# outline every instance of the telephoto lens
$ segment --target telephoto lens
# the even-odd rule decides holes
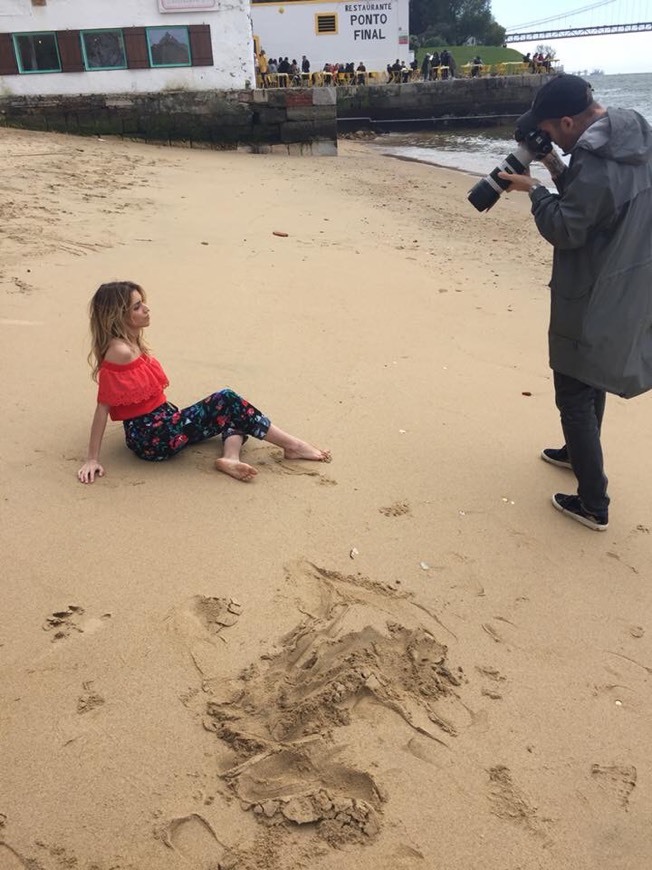
[[[467,198],[472,205],[480,212],[488,211],[498,200],[500,196],[510,185],[510,181],[499,177],[498,173],[503,172],[514,174],[524,174],[536,156],[523,145],[519,144],[514,151],[507,156],[503,162],[496,167],[486,176],[476,183],[470,191]]]
[[[537,128],[531,112],[527,112],[517,120],[514,135],[517,145],[514,151],[507,156],[504,161],[489,174],[475,184],[467,196],[469,202],[480,212],[488,211],[498,200],[500,196],[510,185],[510,181],[498,177],[499,172],[504,172],[512,174],[525,174],[533,160],[542,158],[552,150],[552,142],[548,134]]]

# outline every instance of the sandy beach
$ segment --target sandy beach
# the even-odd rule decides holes
[[[527,196],[507,196],[487,215],[477,215],[465,199],[473,179],[461,173],[383,157],[363,142],[343,141],[338,158],[293,158],[186,149],[0,129],[0,353],[3,405],[0,439],[2,610],[0,617],[0,870],[228,870],[476,870],[646,870],[652,865],[652,694],[652,505],[652,402],[608,397],[603,436],[612,503],[609,531],[593,533],[552,510],[551,494],[575,491],[572,473],[540,462],[540,449],[562,443],[546,354],[550,249],[532,224]],[[249,440],[242,455],[260,472],[248,485],[215,473],[219,444],[209,440],[166,463],[142,463],[125,448],[121,424],[110,423],[101,453],[107,476],[88,487],[77,482],[97,393],[88,368],[88,301],[100,282],[134,280],[145,287],[153,317],[147,339],[171,380],[167,398],[183,407],[228,384],[251,400],[280,426],[334,452],[331,465],[284,461],[278,448]]]

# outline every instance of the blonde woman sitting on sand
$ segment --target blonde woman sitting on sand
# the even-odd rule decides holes
[[[137,284],[125,281],[102,284],[93,297],[90,306],[92,349],[89,359],[93,369],[93,378],[99,382],[97,405],[92,423],[87,460],[78,472],[78,479],[87,485],[105,473],[98,459],[108,416],[123,423],[127,445],[139,458],[149,461],[163,461],[190,445],[221,434],[223,441],[223,455],[214,462],[218,470],[241,481],[250,481],[258,472],[240,459],[240,450],[248,435],[281,447],[286,459],[330,461],[330,452],[321,450],[279,429],[255,407],[230,389],[224,389],[181,411],[167,400],[164,391],[169,382],[159,362],[151,355],[143,338],[143,330],[150,324],[150,314],[143,289]]]

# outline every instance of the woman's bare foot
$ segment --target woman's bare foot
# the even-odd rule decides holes
[[[330,462],[332,457],[330,450],[322,450],[313,446],[307,442],[293,436],[277,427],[273,424],[271,424],[263,440],[282,448],[286,459],[300,459],[325,462]]]
[[[215,460],[215,467],[220,471],[236,479],[247,482],[253,479],[258,473],[255,468],[247,464],[236,459],[226,458],[222,457]]]
[[[299,459],[326,462],[330,462],[332,458],[330,450],[321,450],[306,442],[296,439],[295,444],[291,447],[284,447],[284,457],[291,460],[295,459]]]

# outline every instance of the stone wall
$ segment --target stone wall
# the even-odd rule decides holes
[[[203,144],[219,148],[240,148],[262,152],[273,151],[298,153],[337,154],[336,96],[333,88],[311,89],[291,89],[194,92],[183,91],[140,94],[53,96],[0,96],[0,125],[87,135],[115,135],[161,143]]]
[[[219,148],[241,148],[262,152],[271,151],[324,154],[337,154],[337,130],[366,129],[397,131],[412,126],[427,128],[433,125],[484,126],[516,117],[528,109],[537,90],[547,78],[542,76],[526,75],[368,86],[344,86],[329,88],[220,91],[169,91],[141,94],[135,93],[62,96],[0,96],[0,125],[91,135],[115,135],[155,142],[201,144]]]
[[[376,130],[398,131],[407,127],[410,122],[425,129],[432,124],[464,126],[471,124],[486,126],[503,118],[518,116],[528,109],[537,90],[548,78],[544,76],[522,75],[518,76],[454,79],[441,81],[364,86],[346,86],[337,88],[337,111],[340,130],[372,128]]]

